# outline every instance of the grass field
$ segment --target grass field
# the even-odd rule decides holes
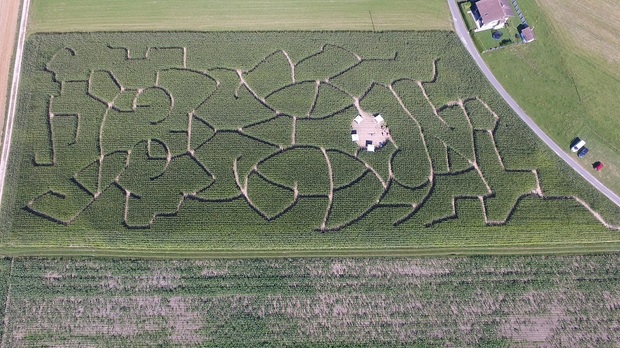
[[[221,33],[144,33],[38,34],[29,38],[15,144],[9,197],[3,210],[3,246],[21,248],[58,247],[187,251],[246,253],[252,250],[260,252],[350,250],[461,248],[465,250],[548,246],[559,249],[581,243],[613,250],[620,237],[604,223],[619,224],[618,208],[588,188],[535,138],[474,69],[455,35],[448,32],[317,32]],[[350,138],[351,121],[359,113],[384,114],[392,136],[388,146],[373,154],[361,150]]]
[[[618,278],[620,271],[618,254],[592,256],[435,258],[407,259],[393,258],[345,259],[341,258],[167,261],[74,259],[5,259],[0,264],[0,288],[2,292],[3,346],[170,346],[256,346],[263,345],[346,346],[555,346],[611,346],[620,339],[617,328],[619,299]]]
[[[193,31],[222,30],[409,30],[451,29],[451,22],[447,4],[443,1],[403,0],[371,0],[349,1],[311,0],[218,0],[213,1],[197,0],[180,1],[176,0],[138,0],[129,2],[121,0],[111,0],[103,2],[95,0],[32,0],[32,6],[29,32],[99,31],[156,30],[189,30]]]
[[[620,38],[617,34],[620,30],[620,9],[614,0],[589,0],[567,3],[560,0],[536,1],[536,3],[550,20],[554,34],[559,34],[562,41],[568,42],[580,51],[587,54],[596,59],[600,67],[607,67],[610,72],[620,77]]]
[[[580,161],[586,169],[592,170],[592,162],[602,161],[607,167],[595,176],[618,194],[620,190],[620,115],[620,60],[618,39],[620,10],[614,1],[598,0],[571,2],[522,0],[519,4],[527,20],[536,32],[537,40],[530,44],[513,47],[485,54],[484,59],[502,84],[544,131],[567,150],[572,139],[577,136],[586,140],[591,151],[586,158]]]

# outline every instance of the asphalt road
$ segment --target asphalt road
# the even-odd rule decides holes
[[[517,114],[544,143],[550,148],[563,160],[585,179],[595,188],[605,195],[620,208],[620,197],[604,185],[589,172],[576,162],[575,157],[566,152],[545,134],[519,106],[498,81],[489,69],[481,57],[474,44],[470,36],[459,10],[456,0],[448,0],[448,4],[451,12],[456,32],[463,44],[470,54],[482,72],[497,91]]]

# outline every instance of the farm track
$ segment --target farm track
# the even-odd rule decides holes
[[[19,29],[18,41],[16,50],[14,67],[12,77],[9,103],[5,121],[5,129],[1,155],[0,156],[0,203],[2,200],[10,150],[14,120],[17,106],[17,100],[21,70],[23,52],[25,41],[29,7],[30,5],[30,0],[23,0],[22,13]],[[7,22],[7,27],[11,25]],[[18,3],[20,1],[14,1]]]
[[[554,152],[575,171],[586,180],[595,188],[620,207],[620,197],[604,185],[589,172],[580,165],[548,136],[533,121],[507,92],[495,77],[486,64],[478,52],[467,30],[455,0],[448,0],[448,2],[454,23],[455,30],[463,44],[478,66],[481,71],[492,85],[506,102],[536,135]]]
[[[11,59],[13,55],[13,50],[8,48],[13,48],[15,43],[16,29],[19,16],[19,7],[20,1],[16,0],[8,0],[0,2],[0,23],[2,24],[0,27],[0,37],[3,44],[4,50],[0,51],[0,112],[2,113],[2,117],[0,117],[0,130],[3,127],[6,108],[7,90],[9,76]]]

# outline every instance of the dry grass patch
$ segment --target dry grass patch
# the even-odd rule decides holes
[[[611,70],[620,76],[620,6],[616,0],[589,0],[577,1],[547,0],[543,1],[537,0],[538,4],[553,21],[553,27],[566,39],[576,46],[602,59],[611,65]]]

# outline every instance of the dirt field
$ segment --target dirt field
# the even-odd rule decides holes
[[[9,86],[8,81],[9,75],[11,68],[11,59],[13,55],[13,48],[15,43],[20,0],[7,0],[0,2],[0,40],[4,49],[0,51],[0,109],[2,112],[0,119],[0,129],[3,133],[4,125],[4,121],[6,110],[6,104]],[[12,49],[5,49],[10,47]]]

